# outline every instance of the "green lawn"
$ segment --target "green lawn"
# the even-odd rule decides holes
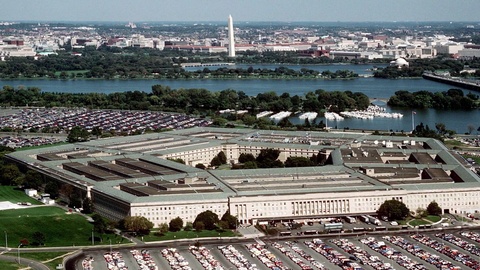
[[[158,241],[170,240],[179,239],[192,239],[196,238],[215,237],[230,237],[235,236],[235,232],[229,230],[222,232],[204,230],[200,232],[192,231],[167,232],[164,236],[156,236],[153,231],[150,234],[143,237],[143,241],[147,242]],[[140,238],[142,237],[137,237]]]
[[[26,195],[24,191],[21,189],[17,189],[17,187],[13,186],[0,186],[0,202],[3,201],[8,201],[13,203],[22,202],[29,202],[32,204],[38,205],[43,204],[38,201]],[[0,217],[2,216],[2,212],[0,212]]]
[[[415,219],[411,221],[408,224],[412,226],[416,226],[423,225],[431,224],[431,223],[425,220],[421,219]]]
[[[0,269],[5,270],[17,270],[21,268],[18,264],[12,262],[0,261]]]
[[[8,210],[0,211],[0,232],[7,231],[8,243],[9,247],[17,247],[21,239],[26,239],[32,244],[32,234],[37,231],[44,234],[46,240],[45,247],[60,246],[91,246],[91,238],[93,225],[88,222],[84,217],[78,214],[68,214],[61,208],[49,206],[41,206],[26,209]],[[103,239],[108,241],[109,237],[115,241],[117,235],[104,235]],[[95,234],[96,239],[101,235]]]
[[[433,223],[439,222],[441,219],[441,217],[440,216],[432,215],[427,215],[429,216],[425,217],[425,219]]]

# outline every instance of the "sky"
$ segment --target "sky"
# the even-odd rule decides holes
[[[4,0],[0,9],[0,21],[133,21],[190,21],[194,22],[211,21],[226,21],[229,14],[237,21],[284,21],[288,22],[303,21],[335,22],[392,21],[469,21],[480,22],[480,0],[328,0],[221,0],[78,0]]]

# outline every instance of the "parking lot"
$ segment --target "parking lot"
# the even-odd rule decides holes
[[[261,270],[274,269],[282,270],[291,269],[377,269],[381,270],[400,269],[480,269],[480,251],[477,247],[480,243],[480,235],[478,231],[466,230],[448,232],[440,229],[436,232],[430,232],[426,233],[418,232],[411,234],[406,233],[393,235],[384,234],[345,236],[340,235],[325,237],[327,236],[298,239],[277,239],[249,240],[243,243],[198,245],[169,247],[158,247],[142,249],[128,249],[85,252],[85,258],[92,258],[91,262],[78,260],[76,269],[149,269],[226,269],[257,269]]]

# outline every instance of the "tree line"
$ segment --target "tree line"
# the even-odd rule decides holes
[[[309,71],[293,71],[286,68],[268,69],[261,69],[254,72],[249,72],[238,69],[231,70],[227,68],[221,68],[212,71],[208,69],[190,72],[180,67],[182,63],[192,62],[207,63],[231,61],[226,53],[214,54],[164,50],[162,51],[150,48],[120,48],[103,45],[98,48],[87,46],[83,49],[61,50],[54,55],[39,57],[9,57],[0,63],[0,79],[37,78],[60,79],[131,79],[140,78],[173,79],[214,78],[232,78],[241,73],[245,77],[286,78],[316,78],[318,72]],[[270,52],[250,52],[240,55],[235,59],[237,63],[257,64],[261,63],[288,64],[324,64],[342,62],[342,60],[332,60],[327,57],[311,58],[305,58],[299,57],[298,53]],[[342,71],[326,73],[322,77],[329,78],[345,78],[352,78],[358,76],[352,72]],[[70,48],[70,46],[65,46],[65,49]]]
[[[431,108],[445,110],[469,110],[478,108],[479,104],[478,102],[479,96],[472,93],[471,92],[465,95],[461,89],[449,89],[448,91],[438,92],[421,91],[413,92],[406,91],[404,90],[395,92],[394,96],[390,97],[387,104],[390,106],[398,107],[415,108],[421,109],[426,108]]]
[[[453,76],[462,76],[461,71],[467,66],[471,68],[480,68],[480,59],[476,58],[465,60],[456,60],[449,58],[436,58],[434,59],[415,59],[409,60],[409,67],[403,67],[389,66],[384,68],[380,68],[373,73],[374,77],[379,78],[392,79],[399,78],[418,77],[422,77],[422,74],[427,71],[433,72],[439,70],[444,70],[449,72]],[[480,72],[477,70],[476,74],[480,74]]]
[[[153,85],[150,93],[139,91],[118,92],[109,94],[97,93],[62,93],[42,92],[39,88],[33,87],[26,88],[22,87],[14,88],[10,86],[4,86],[0,91],[0,106],[26,106],[49,107],[81,107],[103,109],[146,110],[181,112],[200,115],[213,115],[217,110],[228,109],[248,110],[252,112],[270,110],[275,112],[282,111],[305,111],[320,112],[328,108],[332,111],[338,111],[360,109],[365,109],[369,104],[369,98],[363,93],[347,91],[337,91],[329,92],[320,89],[313,92],[308,92],[305,96],[293,95],[286,93],[279,95],[275,92],[260,93],[256,96],[248,96],[244,92],[230,89],[215,92],[197,88],[187,89],[172,89],[167,86]]]

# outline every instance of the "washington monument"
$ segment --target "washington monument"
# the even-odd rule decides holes
[[[235,57],[235,48],[234,33],[233,24],[233,20],[231,15],[229,15],[228,20],[228,49],[229,57]]]

